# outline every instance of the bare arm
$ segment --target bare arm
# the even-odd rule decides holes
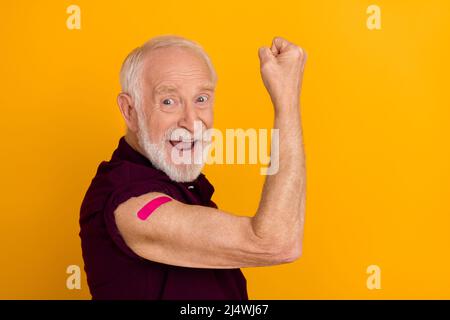
[[[165,203],[144,221],[137,219],[136,214],[148,201],[164,194],[160,193],[149,193],[141,196],[132,198],[120,205],[116,210],[116,222],[128,246],[137,254],[149,260],[174,265],[203,268],[235,268],[276,264],[290,261],[291,257],[287,253],[283,256],[281,252],[285,248],[280,248],[277,243],[266,242],[255,235],[252,229],[252,217],[238,216],[213,208],[195,205],[187,205],[175,200]]]
[[[139,255],[149,260],[179,266],[205,268],[235,268],[272,265],[292,262],[300,256],[303,233],[305,190],[305,169],[299,105],[299,99],[303,69],[305,58],[301,49],[281,38],[275,38],[270,51],[260,51],[261,69],[262,78],[274,105],[275,111],[274,127],[279,129],[279,169],[277,173],[266,177],[258,211],[254,217],[239,216],[213,208],[194,205],[187,205],[175,200],[163,204],[145,221],[137,219],[137,212],[149,201],[164,194],[150,193],[130,199],[118,206],[115,212],[116,222],[121,233],[128,246]]]
[[[277,174],[267,176],[265,182],[258,210],[252,222],[256,235],[263,239],[270,239],[275,243],[281,242],[291,249],[295,258],[300,257],[302,248],[306,190],[306,182],[305,159],[303,143],[303,137],[299,104],[304,65],[306,61],[306,55],[302,49],[283,39],[275,38],[271,48],[260,51],[261,67],[262,78],[272,100],[275,111],[274,128],[279,130],[279,169]]]

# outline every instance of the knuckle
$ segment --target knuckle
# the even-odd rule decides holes
[[[276,41],[285,41],[285,39],[280,36],[275,36],[273,40]]]
[[[294,50],[293,50],[295,54],[296,58],[299,58],[297,59],[304,61],[306,57],[306,53],[304,49],[299,46],[295,46]]]
[[[303,49],[298,46],[294,45],[292,48],[293,55],[297,58],[302,58],[303,54]]]

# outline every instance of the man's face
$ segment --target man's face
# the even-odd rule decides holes
[[[175,47],[156,49],[147,55],[144,60],[143,69],[141,95],[141,109],[144,113],[139,114],[139,128],[138,137],[139,143],[146,155],[155,166],[165,172],[172,180],[185,182],[194,180],[200,173],[204,165],[202,156],[209,145],[208,141],[203,140],[205,130],[211,128],[213,124],[214,83],[209,68],[202,57],[192,49]],[[185,163],[180,163],[179,159],[184,159]]]

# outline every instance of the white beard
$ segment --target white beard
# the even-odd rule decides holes
[[[175,164],[171,159],[168,141],[175,129],[178,136],[188,140],[194,138],[187,130],[179,128],[172,128],[167,131],[162,139],[157,143],[152,143],[149,138],[150,132],[145,120],[145,115],[141,114],[138,117],[138,142],[144,153],[144,154],[155,167],[165,173],[172,180],[178,182],[190,182],[195,180],[200,174],[205,164],[205,160],[204,155],[207,151],[210,145],[210,138],[194,137],[202,139],[194,144],[194,159],[186,163]],[[191,152],[190,150],[186,152]]]

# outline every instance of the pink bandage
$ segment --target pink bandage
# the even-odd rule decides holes
[[[155,210],[160,206],[163,204],[172,200],[171,198],[164,196],[160,196],[150,201],[143,207],[138,211],[137,216],[142,220],[146,220],[153,212]]]

